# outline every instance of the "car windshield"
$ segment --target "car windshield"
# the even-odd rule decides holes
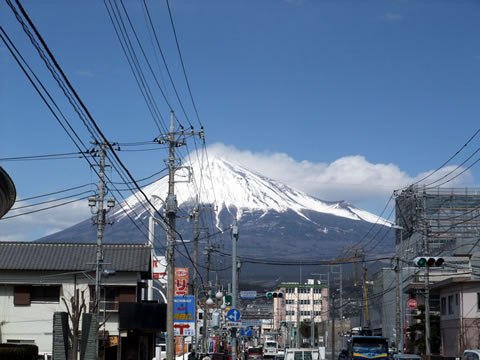
[[[295,351],[294,356],[294,360],[312,360],[312,352],[310,351]]]
[[[265,342],[265,347],[276,347],[277,345],[277,343],[275,342],[267,342],[266,344]]]
[[[366,342],[358,342],[353,344],[353,351],[356,352],[368,352],[383,353],[387,352],[386,350],[386,346],[384,343]]]

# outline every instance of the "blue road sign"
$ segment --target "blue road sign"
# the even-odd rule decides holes
[[[227,319],[232,322],[237,322],[240,320],[241,316],[241,314],[239,310],[235,308],[231,308],[227,313]]]
[[[253,330],[250,328],[247,329],[241,328],[240,332],[240,336],[245,336],[249,337],[253,336]]]

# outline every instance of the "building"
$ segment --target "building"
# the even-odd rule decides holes
[[[472,280],[470,276],[457,276],[435,283],[430,290],[440,298],[440,326],[442,354],[449,357],[457,357],[462,354],[465,349],[476,349],[480,348],[480,280]]]
[[[286,329],[298,328],[302,322],[313,322],[317,325],[322,322],[328,320],[328,286],[312,279],[308,279],[307,283],[291,282],[287,282],[277,285],[276,291],[282,293],[282,297],[273,298],[273,330],[281,330],[282,324]]]
[[[405,329],[416,322],[417,310],[408,308],[406,304],[409,299],[415,299],[419,306],[425,304],[425,284],[428,284],[428,289],[433,289],[437,283],[442,282],[452,277],[463,276],[472,272],[470,259],[472,255],[480,250],[480,242],[478,241],[480,209],[480,189],[431,187],[413,185],[396,193],[396,239],[395,243],[396,255],[399,259],[400,299],[402,342],[407,341],[407,346],[410,351],[419,351],[411,347],[410,340],[405,337]],[[415,267],[414,259],[419,256],[439,256],[444,258],[446,263],[441,267],[433,267],[429,268]],[[431,292],[429,301],[430,315],[435,316],[440,314],[440,295],[435,292]],[[396,301],[385,301],[382,306],[386,308],[382,310],[385,316],[391,317],[396,311]],[[432,353],[440,353],[445,356],[443,346],[436,349],[432,347]],[[392,287],[385,286],[381,292],[392,291]],[[397,344],[398,348],[403,344]]]
[[[53,322],[54,314],[62,313],[73,314],[77,308],[79,324],[77,329],[70,318],[69,330],[82,330],[82,320],[86,313],[95,313],[95,278],[96,244],[59,243],[1,242],[0,249],[0,343],[33,344],[38,346],[40,352],[51,353],[54,340]],[[101,282],[101,300],[99,306],[99,326],[98,336],[100,353],[105,353],[105,360],[116,360],[127,359],[134,354],[142,354],[143,358],[151,359],[154,355],[156,332],[165,331],[166,306],[155,302],[144,302],[146,292],[145,285],[152,276],[151,247],[141,244],[107,244],[102,246],[104,251],[104,275]]]

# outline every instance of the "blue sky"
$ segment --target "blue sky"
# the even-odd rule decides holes
[[[439,166],[459,149],[478,129],[480,110],[480,5],[475,1],[441,1],[385,0],[369,1],[277,0],[215,1],[169,0],[186,69],[201,121],[205,128],[207,145],[214,145],[211,151],[230,155],[254,169],[325,200],[346,200],[379,215],[393,190],[409,184]],[[103,3],[94,1],[24,0],[22,4],[102,130],[110,141],[131,142],[151,140],[159,134],[133,77]],[[4,45],[0,41],[0,158],[72,152],[77,149],[51,115]],[[19,199],[98,181],[84,159],[42,161],[0,162],[15,181]],[[0,239],[29,240],[72,224],[88,216],[88,207],[76,206],[0,221]],[[0,24],[45,84],[86,142],[91,140],[6,4],[0,5]],[[165,1],[147,1],[170,70],[189,118],[197,130],[200,126],[190,102],[175,44]],[[162,169],[166,151],[118,153],[136,178],[142,178]],[[156,72],[159,54],[155,57],[141,1],[125,0],[125,4]],[[478,182],[478,164],[447,185],[475,187]],[[159,79],[181,122],[187,124],[163,68]],[[449,165],[455,167],[479,148],[479,139],[475,138]],[[153,85],[161,113],[168,120],[169,109]],[[479,157],[475,155],[466,167]]]

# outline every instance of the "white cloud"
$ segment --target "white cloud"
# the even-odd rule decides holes
[[[90,216],[90,211],[86,200],[81,201],[43,211],[11,218],[7,217],[30,211],[35,210],[35,207],[9,211],[0,222],[0,241],[29,241],[38,239],[42,237],[64,229],[86,219]],[[26,204],[22,202],[18,206]]]
[[[381,210],[394,190],[400,189],[421,179],[429,172],[411,176],[394,164],[371,163],[364,156],[356,155],[342,157],[331,163],[305,161],[297,161],[285,153],[276,153],[243,151],[223,144],[214,144],[207,149],[211,156],[219,156],[237,161],[246,167],[268,177],[303,191],[320,199],[332,201],[346,200],[360,206],[362,202],[378,202],[378,206],[373,207]],[[445,186],[462,186],[473,183],[471,172],[467,171]],[[425,180],[426,185],[452,171],[455,167],[447,167]],[[433,185],[441,185],[442,181]]]

